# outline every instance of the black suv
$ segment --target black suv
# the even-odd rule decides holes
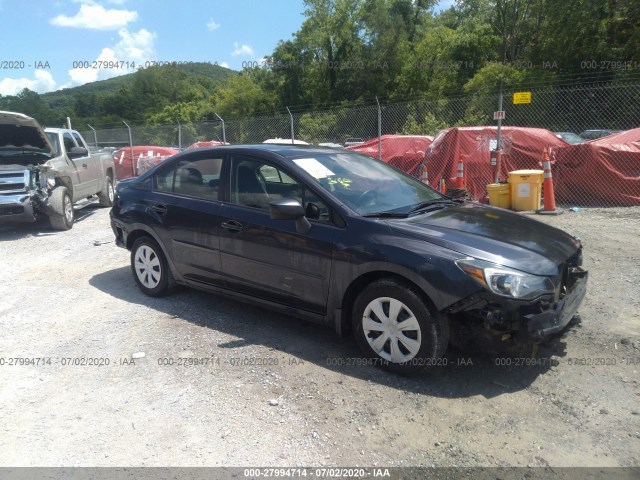
[[[352,330],[362,350],[375,364],[400,372],[416,370],[442,356],[449,343],[450,321],[478,325],[492,336],[534,343],[562,330],[575,314],[586,292],[586,273],[581,269],[582,247],[578,239],[556,228],[506,210],[449,198],[389,165],[358,153],[326,148],[277,145],[250,145],[196,149],[178,154],[136,178],[120,181],[111,217],[117,245],[130,249],[132,273],[140,289],[149,296],[165,295],[174,283],[231,296],[331,326],[341,333]]]

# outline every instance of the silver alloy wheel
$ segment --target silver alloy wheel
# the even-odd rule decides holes
[[[153,289],[159,285],[162,273],[160,261],[155,251],[150,247],[146,245],[143,245],[135,251],[135,272],[141,284],[148,289]]]
[[[69,196],[70,195],[65,195],[63,199],[63,210],[65,218],[68,224],[73,222],[73,205]]]
[[[374,352],[382,358],[393,363],[403,363],[409,361],[418,354],[422,341],[421,330],[418,321],[407,305],[394,298],[386,297],[380,297],[371,301],[364,310],[362,321],[363,332],[367,341]]]

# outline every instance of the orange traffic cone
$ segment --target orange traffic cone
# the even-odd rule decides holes
[[[440,180],[439,185],[439,190],[441,193],[445,193],[446,191],[446,182],[443,176]]]
[[[466,184],[464,176],[464,165],[462,157],[460,157],[458,161],[457,167],[456,180],[456,187],[459,188],[466,188]]]
[[[423,168],[420,179],[420,181],[428,185],[428,170],[426,164]]]
[[[543,163],[544,175],[543,192],[544,208],[537,211],[538,214],[555,215],[563,213],[562,209],[556,209],[555,200],[554,187],[548,149],[544,147],[543,152]]]

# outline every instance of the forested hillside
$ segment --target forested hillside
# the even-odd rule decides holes
[[[163,112],[169,112],[188,104],[190,115],[201,115],[193,112],[205,109],[218,87],[235,73],[231,70],[214,65],[195,63],[187,63],[178,65],[166,65],[141,69],[134,73],[40,95],[27,89],[15,96],[0,97],[0,109],[21,112],[32,116],[37,119],[44,125],[56,125],[64,123],[67,116],[72,119],[73,124],[93,124],[100,126],[116,123],[120,123],[122,119],[139,124],[163,119]],[[187,109],[182,110],[186,116]]]
[[[434,14],[434,0],[307,0],[303,26],[288,40],[282,40],[269,57],[240,72],[204,65],[151,67],[130,75],[44,95],[25,90],[16,97],[0,97],[0,108],[20,111],[34,116],[45,124],[61,123],[67,115],[75,122],[99,127],[126,121],[138,124],[155,125],[180,121],[196,121],[213,118],[213,112],[228,117],[279,112],[287,106],[299,111],[339,105],[371,103],[377,97],[388,102],[416,98],[433,99],[467,96],[495,91],[501,82],[505,88],[534,88],[619,82],[640,72],[640,2],[633,0],[459,0],[448,10]]]

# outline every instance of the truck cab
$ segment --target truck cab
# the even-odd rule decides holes
[[[91,153],[82,136],[75,130],[59,128],[43,129],[36,120],[20,113],[10,112],[0,112],[0,222],[33,222],[40,216],[47,216],[53,229],[69,230],[75,221],[74,207],[81,207],[91,202],[91,198],[96,194],[101,205],[108,207],[113,204],[115,171],[111,155],[103,153]]]

